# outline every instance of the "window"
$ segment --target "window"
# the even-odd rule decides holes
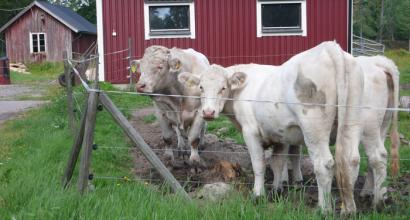
[[[46,52],[46,34],[44,33],[30,33],[30,52],[33,53],[41,53]]]
[[[195,38],[195,13],[194,4],[193,0],[145,0],[144,9],[145,37],[147,40],[153,38],[179,38],[184,37]]]
[[[263,0],[257,0],[257,37],[268,36],[275,36],[298,35],[305,36],[307,35],[306,24],[306,0],[289,0],[285,1]]]

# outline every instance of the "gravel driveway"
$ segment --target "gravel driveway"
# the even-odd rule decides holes
[[[37,107],[45,103],[47,101],[37,101],[27,100],[21,101],[22,98],[26,99],[31,97],[35,98],[37,97],[41,97],[44,91],[44,87],[39,85],[38,86],[34,85],[0,85],[0,124],[7,120],[18,116],[28,109]]]

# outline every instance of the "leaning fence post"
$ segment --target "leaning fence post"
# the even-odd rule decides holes
[[[65,77],[67,96],[67,101],[68,121],[68,126],[72,134],[76,133],[75,132],[74,123],[74,115],[73,98],[73,94],[71,76],[71,66],[68,62],[68,56],[67,51],[64,51],[63,53],[64,65]]]
[[[85,108],[81,118],[80,127],[77,134],[76,135],[75,140],[72,146],[71,153],[70,151],[70,156],[65,169],[62,181],[63,182],[63,186],[65,189],[68,185],[72,177],[76,163],[78,159],[82,145],[84,137],[84,133],[86,121],[87,108],[88,98],[87,98],[85,102],[86,102]]]
[[[84,146],[80,164],[80,167],[78,183],[78,190],[82,193],[84,193],[88,185],[89,174],[92,149],[96,119],[97,108],[98,98],[98,92],[90,91],[87,103],[87,109],[85,122],[84,135]]]
[[[106,94],[102,92],[99,95],[99,99],[104,107],[111,115],[116,122],[123,130],[126,134],[141,151],[147,159],[161,175],[172,188],[175,192],[179,193],[190,201],[190,197],[179,183],[166,167],[165,167],[161,161],[148,145],[146,143],[140,135],[125,117],[112,102]]]
[[[94,138],[94,131],[96,122],[96,118],[98,101],[99,92],[94,90],[89,91],[89,96],[87,102],[87,109],[85,126],[84,131],[84,146],[80,164],[80,169],[78,183],[77,185],[80,192],[83,193],[85,192],[88,186],[88,182],[90,175],[90,168],[92,149]],[[93,84],[92,89],[99,89],[98,82],[98,73],[96,73],[95,80]],[[96,71],[98,72],[98,61]]]

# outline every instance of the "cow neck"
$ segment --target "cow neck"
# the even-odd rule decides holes
[[[227,114],[228,117],[232,120],[236,121],[234,114],[235,114],[234,109],[234,101],[228,100],[225,103],[224,107],[222,111],[222,113]],[[234,98],[236,94],[234,93],[236,92],[231,92],[231,95],[227,97],[229,98],[227,99],[230,99]]]
[[[161,90],[160,90],[156,92],[161,94],[168,95],[184,95],[184,90],[183,86],[177,79],[178,74],[174,74],[175,78],[171,81],[174,82],[170,84]],[[166,104],[172,109],[174,110],[183,111],[183,103],[185,99],[180,97],[156,97],[155,100]]]

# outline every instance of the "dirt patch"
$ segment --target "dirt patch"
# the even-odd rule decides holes
[[[143,119],[154,113],[154,108],[141,109],[134,113],[133,118],[131,122],[136,129],[140,132],[146,142],[155,151],[157,155],[166,165],[171,171],[177,179],[183,183],[190,182],[189,187],[192,190],[201,185],[207,183],[212,183],[218,181],[224,181],[227,177],[217,172],[220,168],[221,162],[225,161],[233,165],[231,169],[237,169],[235,177],[229,177],[234,181],[240,178],[247,177],[251,170],[251,165],[249,156],[245,147],[241,145],[236,144],[231,141],[221,141],[214,135],[208,133],[205,137],[205,142],[200,147],[200,156],[204,163],[200,168],[195,169],[188,164],[189,148],[184,152],[180,152],[174,151],[175,162],[170,162],[164,154],[165,144],[161,135],[161,131],[157,121],[150,123]],[[137,177],[146,180],[154,180],[161,179],[158,173],[153,170],[151,166],[141,153],[137,150],[133,150],[135,165],[134,171]],[[176,137],[173,141],[173,146],[176,146]]]
[[[174,151],[175,161],[171,163],[164,154],[165,143],[162,139],[159,123],[145,120],[147,117],[154,113],[154,108],[144,108],[135,112],[131,121],[133,125],[140,133],[144,139],[154,150],[158,156],[185,188],[189,192],[192,194],[201,186],[208,183],[213,183],[221,181],[234,183],[237,187],[245,192],[250,192],[253,184],[253,176],[251,162],[245,146],[237,144],[230,140],[226,141],[219,140],[215,135],[211,134],[206,135],[204,144],[200,146],[200,155],[205,164],[200,170],[196,170],[188,164],[188,155],[179,155]],[[303,178],[304,179],[302,185],[294,186],[286,186],[284,191],[279,196],[287,196],[290,192],[299,191],[303,189],[305,204],[312,207],[317,207],[318,190],[312,164],[309,157],[303,157],[301,162]],[[143,181],[151,183],[163,183],[162,178],[151,166],[141,153],[137,150],[133,148],[132,153],[134,157],[134,174]],[[397,184],[389,184],[386,202],[386,206],[395,204],[398,200],[393,198],[395,194],[409,195],[410,174],[400,178]],[[364,212],[371,211],[371,198],[362,198],[359,196],[360,190],[363,187],[365,178],[360,175],[355,187],[355,200],[359,211]],[[271,186],[273,179],[273,174],[269,167],[266,171],[266,178],[267,190],[270,191]],[[335,179],[332,186],[332,193],[336,203],[340,208],[340,200]],[[176,146],[176,140],[173,140],[173,146]],[[291,178],[291,169],[289,175]]]
[[[45,87],[40,84],[38,85],[0,85],[0,100],[15,100],[19,98],[24,96],[37,98],[42,96],[45,90]]]

